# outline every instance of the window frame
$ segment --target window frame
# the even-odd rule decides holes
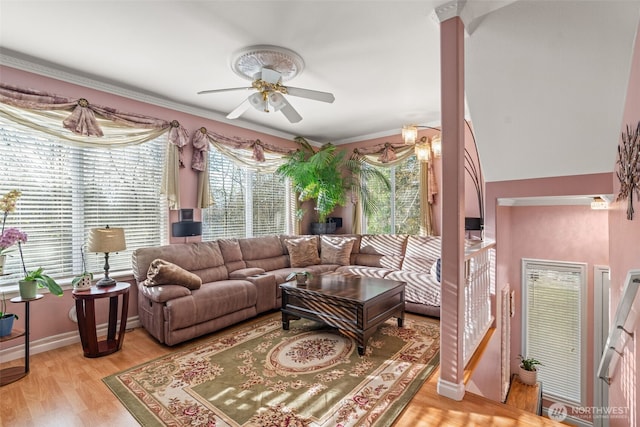
[[[529,310],[528,301],[528,286],[527,282],[528,272],[528,266],[536,266],[540,269],[571,272],[580,274],[578,315],[580,332],[580,369],[579,379],[580,383],[579,390],[580,397],[578,401],[549,392],[549,388],[543,389],[543,397],[549,400],[575,406],[585,406],[587,401],[587,384],[588,380],[587,363],[587,356],[588,326],[587,322],[588,274],[587,263],[525,258],[521,259],[521,305],[522,309],[521,328],[521,355],[538,358],[545,365],[544,356],[529,354],[528,349],[527,334]]]
[[[225,233],[222,235],[208,233],[209,226],[207,222],[208,216],[206,210],[214,208],[215,204],[213,194],[211,206],[202,208],[203,236],[203,240],[211,240],[221,238],[247,238],[262,234],[255,234],[254,207],[254,200],[255,194],[253,182],[255,174],[271,174],[277,179],[282,179],[283,183],[282,191],[282,209],[284,230],[274,231],[275,234],[288,234],[292,231],[290,210],[291,198],[290,184],[288,180],[280,178],[275,172],[261,172],[259,166],[252,168],[237,162],[231,157],[227,155],[222,151],[215,148],[215,146],[211,146],[207,154],[209,187],[213,189],[212,179],[215,179],[215,175],[212,171],[212,156],[219,156],[229,165],[242,173],[243,201],[244,235],[240,236]]]
[[[163,245],[168,243],[169,208],[166,198],[162,193],[161,179],[151,181],[155,184],[153,203],[148,201],[149,191],[132,199],[129,194],[131,188],[140,188],[134,184],[141,179],[147,180],[147,175],[119,174],[122,185],[115,189],[96,186],[87,189],[84,183],[88,174],[94,178],[101,174],[101,157],[107,158],[121,150],[128,150],[126,155],[118,152],[118,156],[130,157],[131,150],[144,146],[147,152],[150,143],[154,144],[152,152],[159,152],[157,166],[161,177],[164,172],[167,153],[168,134],[163,134],[147,142],[123,147],[117,146],[112,148],[92,147],[71,142],[61,137],[44,133],[0,115],[0,125],[3,135],[2,148],[24,143],[24,149],[36,153],[40,146],[46,152],[58,152],[63,160],[60,164],[63,169],[51,167],[39,173],[41,177],[54,171],[58,177],[52,184],[56,192],[67,197],[60,199],[54,199],[51,203],[59,205],[61,210],[68,204],[69,215],[54,223],[56,228],[64,229],[69,221],[66,235],[59,245],[69,245],[69,250],[57,252],[62,255],[54,261],[62,266],[56,271],[44,271],[66,288],[73,277],[83,272],[83,263],[80,248],[85,247],[87,236],[90,228],[103,227],[108,224],[97,224],[98,220],[109,222],[108,217],[120,216],[123,211],[112,210],[100,219],[100,205],[91,205],[90,201],[104,200],[107,193],[116,194],[118,203],[129,203],[132,213],[142,198],[157,206],[158,223],[153,225],[157,240],[153,244]],[[0,194],[16,189],[24,193],[18,200],[16,212],[9,213],[6,227],[16,227],[28,233],[28,239],[22,250],[33,253],[33,243],[39,241],[44,242],[44,254],[37,252],[25,256],[28,271],[41,266],[48,255],[56,250],[47,240],[47,231],[37,224],[30,227],[24,221],[35,223],[32,219],[39,209],[46,209],[50,204],[39,206],[38,198],[33,196],[28,199],[28,204],[21,209],[21,203],[25,203],[25,192],[33,191],[34,185],[21,187],[13,179],[0,189]],[[128,248],[115,257],[128,256],[128,261],[118,260],[110,271],[114,277],[122,277],[131,275],[130,253],[140,246],[131,245],[132,237],[144,233],[145,229],[135,228],[128,238],[125,225],[125,237]],[[5,277],[0,278],[0,289],[9,293],[17,288],[16,282],[21,271],[19,251],[16,244],[13,258],[17,258],[17,268],[12,268]],[[99,277],[104,270],[104,254],[85,253],[84,257],[87,262],[87,270]],[[147,224],[135,214],[123,217],[122,223]],[[58,217],[54,212],[38,220],[47,222]],[[18,164],[12,170],[24,170],[25,166]],[[88,173],[86,167],[97,166]],[[121,223],[108,223],[115,228]],[[145,164],[140,170],[149,170]],[[52,190],[46,188],[47,193],[51,194]]]

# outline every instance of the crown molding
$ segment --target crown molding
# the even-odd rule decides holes
[[[465,7],[467,3],[467,0],[455,0],[439,6],[434,9],[432,16],[439,24],[449,19],[456,17],[461,17],[462,12]]]
[[[184,113],[228,124],[233,126],[258,132],[273,136],[292,140],[297,136],[245,121],[236,119],[232,120],[226,118],[225,115],[208,110],[187,105],[113,84],[83,76],[71,71],[25,58],[17,54],[0,53],[0,64],[6,66],[73,84],[157,106]]]

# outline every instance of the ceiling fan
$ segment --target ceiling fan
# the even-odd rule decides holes
[[[279,111],[292,123],[297,123],[303,119],[289,102],[284,95],[290,95],[330,103],[335,100],[334,95],[330,93],[282,85],[283,81],[289,80],[301,72],[304,67],[304,63],[301,57],[291,50],[275,46],[260,45],[246,48],[236,54],[232,61],[232,69],[241,77],[252,80],[251,86],[199,91],[198,94],[206,94],[242,90],[257,90],[257,92],[250,95],[237,107],[226,116],[229,120],[240,117],[251,106],[264,112]]]

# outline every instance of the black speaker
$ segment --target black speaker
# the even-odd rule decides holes
[[[343,220],[342,217],[329,217],[327,218],[329,222],[333,222],[336,224],[336,228],[341,228],[343,224]]]
[[[193,215],[193,209],[180,209],[179,212],[179,221],[182,222],[192,222],[194,218]]]
[[[465,230],[482,230],[483,228],[483,220],[482,218],[470,217],[466,217],[465,220]]]
[[[172,223],[172,237],[179,237],[198,236],[202,234],[202,222],[184,221]]]

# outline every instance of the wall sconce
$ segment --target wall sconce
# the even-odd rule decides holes
[[[418,143],[415,144],[414,149],[417,159],[421,162],[427,162],[430,160],[432,147],[427,137],[423,136]]]
[[[417,127],[414,125],[406,125],[402,127],[402,137],[404,144],[409,145],[415,144],[417,140],[418,130],[417,132]]]
[[[440,133],[432,137],[426,144],[424,140],[425,136],[418,141],[418,128],[431,129],[441,131],[437,128],[428,126],[406,125],[402,127],[402,138],[405,145],[415,145],[415,152],[420,161],[429,161],[430,157],[430,153],[425,153],[426,148],[423,147],[419,148],[418,145],[428,145],[433,153],[434,157],[437,158],[441,157],[442,147]]]
[[[601,197],[594,197],[592,200],[591,205],[591,209],[598,210],[603,210],[608,209],[608,202]]]

